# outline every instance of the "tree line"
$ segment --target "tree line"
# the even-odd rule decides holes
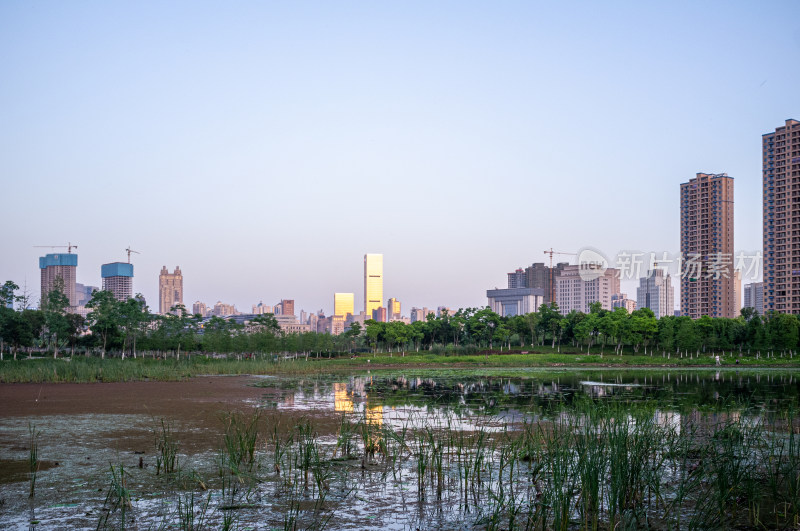
[[[555,303],[542,305],[537,312],[513,316],[502,316],[487,308],[464,308],[451,315],[428,315],[426,319],[409,324],[399,321],[354,323],[341,335],[311,332],[283,333],[273,315],[261,315],[244,325],[217,316],[207,320],[189,313],[181,304],[168,315],[151,314],[141,297],[120,301],[107,291],[95,291],[86,306],[89,310],[87,318],[69,312],[69,302],[58,278],[55,286],[40,303],[39,309],[31,309],[17,292],[19,287],[9,280],[0,287],[0,355],[8,353],[15,357],[19,351],[45,351],[57,357],[66,350],[137,357],[138,351],[230,353],[265,352],[284,352],[312,354],[377,351],[505,349],[548,346],[559,351],[566,345],[587,353],[648,353],[737,351],[743,354],[774,350],[784,351],[797,349],[800,324],[796,315],[775,313],[760,316],[751,308],[745,308],[735,319],[702,317],[696,320],[687,317],[665,316],[657,320],[650,309],[642,308],[629,313],[625,308],[603,309],[599,302],[591,304],[589,313],[572,311],[563,316]]]

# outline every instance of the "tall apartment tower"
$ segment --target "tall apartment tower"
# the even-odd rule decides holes
[[[133,297],[133,287],[132,285],[134,274],[133,264],[118,262],[106,264],[101,265],[102,290],[112,292],[116,300],[125,301]]]
[[[39,264],[41,275],[41,300],[44,301],[49,293],[53,288],[57,278],[62,278],[64,287],[64,293],[69,300],[69,306],[74,307],[78,305],[78,298],[76,288],[76,271],[78,260],[77,254],[68,253],[66,254],[49,254],[39,258]]]
[[[401,317],[401,303],[395,298],[389,298],[387,304],[387,310],[388,320],[399,320]]]
[[[364,302],[365,313],[368,318],[372,315],[374,310],[382,307],[383,293],[383,254],[365,254],[364,259]]]
[[[544,303],[548,305],[551,301],[551,293],[555,291],[551,286],[551,279],[553,285],[557,288],[555,281],[559,274],[569,263],[558,263],[555,267],[551,268],[543,263],[534,263],[525,269],[526,280],[524,286],[515,286],[518,287],[524,287],[538,289],[543,289],[544,297]],[[509,275],[509,281],[512,280]]]
[[[177,265],[173,273],[169,273],[166,267],[163,265],[159,278],[159,313],[163,315],[167,314],[174,305],[183,304],[183,277],[180,269]]]
[[[751,283],[744,286],[744,306],[745,308],[749,307],[754,309],[759,315],[763,315],[764,309],[764,290],[763,292],[764,285],[763,281],[756,283]]]
[[[670,275],[666,273],[655,264],[653,270],[648,271],[647,276],[640,278],[640,283],[637,289],[637,298],[636,302],[637,308],[647,308],[651,309],[657,319],[666,316],[672,316],[674,313],[674,290],[672,284]]]
[[[800,192],[800,122],[791,118],[773,132],[762,135],[763,205],[763,312],[775,311],[783,313],[800,313],[800,240],[796,235],[800,224],[800,204],[796,201]]]
[[[619,269],[609,268],[601,275],[591,280],[584,280],[580,273],[580,265],[565,265],[559,272],[558,276],[554,279],[556,302],[562,315],[566,315],[573,310],[589,314],[591,303],[600,302],[603,309],[612,310],[612,295],[620,293],[620,278]]]
[[[726,174],[712,174],[698,173],[695,178],[680,186],[681,221],[680,236],[682,257],[681,302],[681,314],[695,319],[702,316],[734,318],[739,314],[735,299],[733,262],[734,244],[734,180]]]
[[[523,288],[527,288],[527,276],[524,270],[519,267],[516,271],[507,274],[508,278],[508,282],[507,289]]]

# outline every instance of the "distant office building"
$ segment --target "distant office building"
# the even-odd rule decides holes
[[[608,268],[602,275],[592,280],[584,280],[580,275],[579,265],[565,265],[559,272],[555,282],[556,303],[562,316],[574,310],[585,313],[590,311],[589,304],[600,301],[602,309],[612,310],[611,299],[612,295],[620,292],[620,282],[618,269]]]
[[[797,220],[800,215],[800,203],[796,200],[800,191],[800,142],[800,121],[790,119],[772,132],[762,135],[763,211],[763,312],[773,311],[796,314],[800,313],[800,254],[797,250]]]
[[[330,335],[339,335],[344,332],[347,325],[344,317],[338,316],[330,316]]]
[[[383,295],[383,254],[365,254],[364,259],[364,310],[367,315],[372,315],[373,310],[382,307]]]
[[[381,306],[372,310],[372,319],[378,322],[386,322],[388,321],[387,317],[388,313],[386,308]]]
[[[390,298],[387,303],[388,321],[399,320],[401,317],[401,305],[399,301],[394,298]]]
[[[110,291],[118,301],[126,301],[133,296],[133,283],[134,271],[133,264],[119,262],[115,262],[101,265],[101,272],[103,291]]]
[[[754,308],[758,315],[764,315],[764,282],[758,282],[756,283],[751,283],[744,286],[744,308]]]
[[[267,314],[271,314],[276,313],[273,306],[263,304],[263,302],[260,302],[256,305],[252,305],[252,310],[253,314],[258,315]]]
[[[646,276],[639,279],[640,281],[637,291],[637,308],[648,308],[652,310],[656,318],[673,315],[674,309],[674,291],[671,281],[671,277],[663,269],[659,268],[654,263],[654,269],[649,271]]]
[[[365,323],[368,319],[366,314],[362,311],[357,314],[351,316],[345,320],[346,327],[350,327],[354,323],[359,323],[363,327]],[[371,316],[368,318],[372,318]]]
[[[280,304],[281,308],[281,315],[288,315],[295,316],[295,301],[291,300],[283,299]]]
[[[516,271],[507,274],[508,278],[508,282],[507,289],[523,288],[527,287],[527,278],[526,274],[524,270],[519,267]]]
[[[427,321],[427,315],[434,312],[426,307],[420,308],[413,307],[410,312],[410,318],[412,323],[418,321]]]
[[[199,315],[203,317],[207,317],[209,313],[208,309],[206,304],[200,301],[196,301],[192,307],[192,315]]]
[[[680,234],[682,262],[681,297],[680,301],[682,314],[696,319],[704,315],[731,318],[738,314],[735,304],[733,259],[734,247],[734,180],[726,174],[712,174],[698,173],[694,179],[680,185],[680,203],[681,217]]]
[[[629,314],[637,309],[637,304],[635,300],[627,298],[627,294],[623,293],[618,293],[611,296],[611,301],[612,309],[620,307],[626,309]]]
[[[165,266],[163,266],[159,277],[159,313],[163,315],[169,313],[172,307],[183,304],[183,277],[180,269],[177,265],[174,272],[170,274]]]
[[[78,307],[85,306],[91,299],[94,291],[100,291],[100,287],[85,285],[80,283],[76,283],[76,289],[77,305]]]
[[[501,289],[487,290],[488,305],[492,311],[502,316],[513,316],[536,312],[543,302],[544,298],[543,290],[539,288],[512,288],[508,289]]]
[[[442,317],[446,314],[446,315],[451,317],[455,315],[456,311],[448,307],[440,306],[438,307],[437,308],[437,314],[436,312],[437,317],[441,318]]]
[[[55,285],[57,278],[61,278],[63,282],[64,295],[68,298],[70,307],[76,307],[78,304],[78,299],[76,291],[76,272],[78,260],[77,254],[68,253],[64,254],[49,254],[39,258],[39,265],[41,272],[41,300],[45,301],[48,295]]]
[[[292,315],[275,315],[275,318],[280,328],[283,333],[302,333],[312,331],[310,325],[298,322],[296,316]]]
[[[525,269],[526,281],[525,287],[537,289],[542,289],[544,294],[544,303],[548,305],[551,301],[551,279],[554,284],[559,274],[569,263],[558,263],[552,269],[543,263],[534,263]],[[557,288],[557,284],[554,288]]]
[[[234,305],[218,302],[214,306],[212,311],[212,315],[219,317],[221,317],[237,315],[238,313]]]
[[[349,315],[354,315],[354,293],[334,293],[334,316],[338,316],[344,319]]]

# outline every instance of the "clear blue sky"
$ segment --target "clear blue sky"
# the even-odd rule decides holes
[[[760,135],[800,115],[800,2],[197,2],[5,1],[0,3],[0,183],[2,227],[0,278],[27,284],[38,296],[40,245],[79,244],[78,282],[100,285],[100,264],[124,259],[127,245],[137,250],[135,288],[157,309],[157,277],[162,264],[184,270],[185,303],[224,301],[246,311],[255,303],[294,298],[298,309],[332,311],[333,292],[355,292],[357,308],[363,304],[362,258],[365,251],[385,254],[385,298],[398,297],[406,315],[411,306],[485,306],[485,289],[505,285],[507,271],[544,259],[545,247],[571,251],[590,245],[612,256],[622,249],[678,252],[678,186],[700,172],[726,172],[736,179],[736,249],[757,250],[761,247]]]

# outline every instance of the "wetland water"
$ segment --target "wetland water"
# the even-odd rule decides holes
[[[335,529],[587,528],[634,527],[796,527],[800,478],[799,372],[779,370],[558,369],[544,370],[411,370],[308,377],[209,377],[171,383],[0,385],[0,529],[114,528],[149,529],[196,526],[262,529],[328,528]],[[39,432],[35,497],[30,498],[30,426]],[[163,471],[171,449],[176,461],[175,471]]]

